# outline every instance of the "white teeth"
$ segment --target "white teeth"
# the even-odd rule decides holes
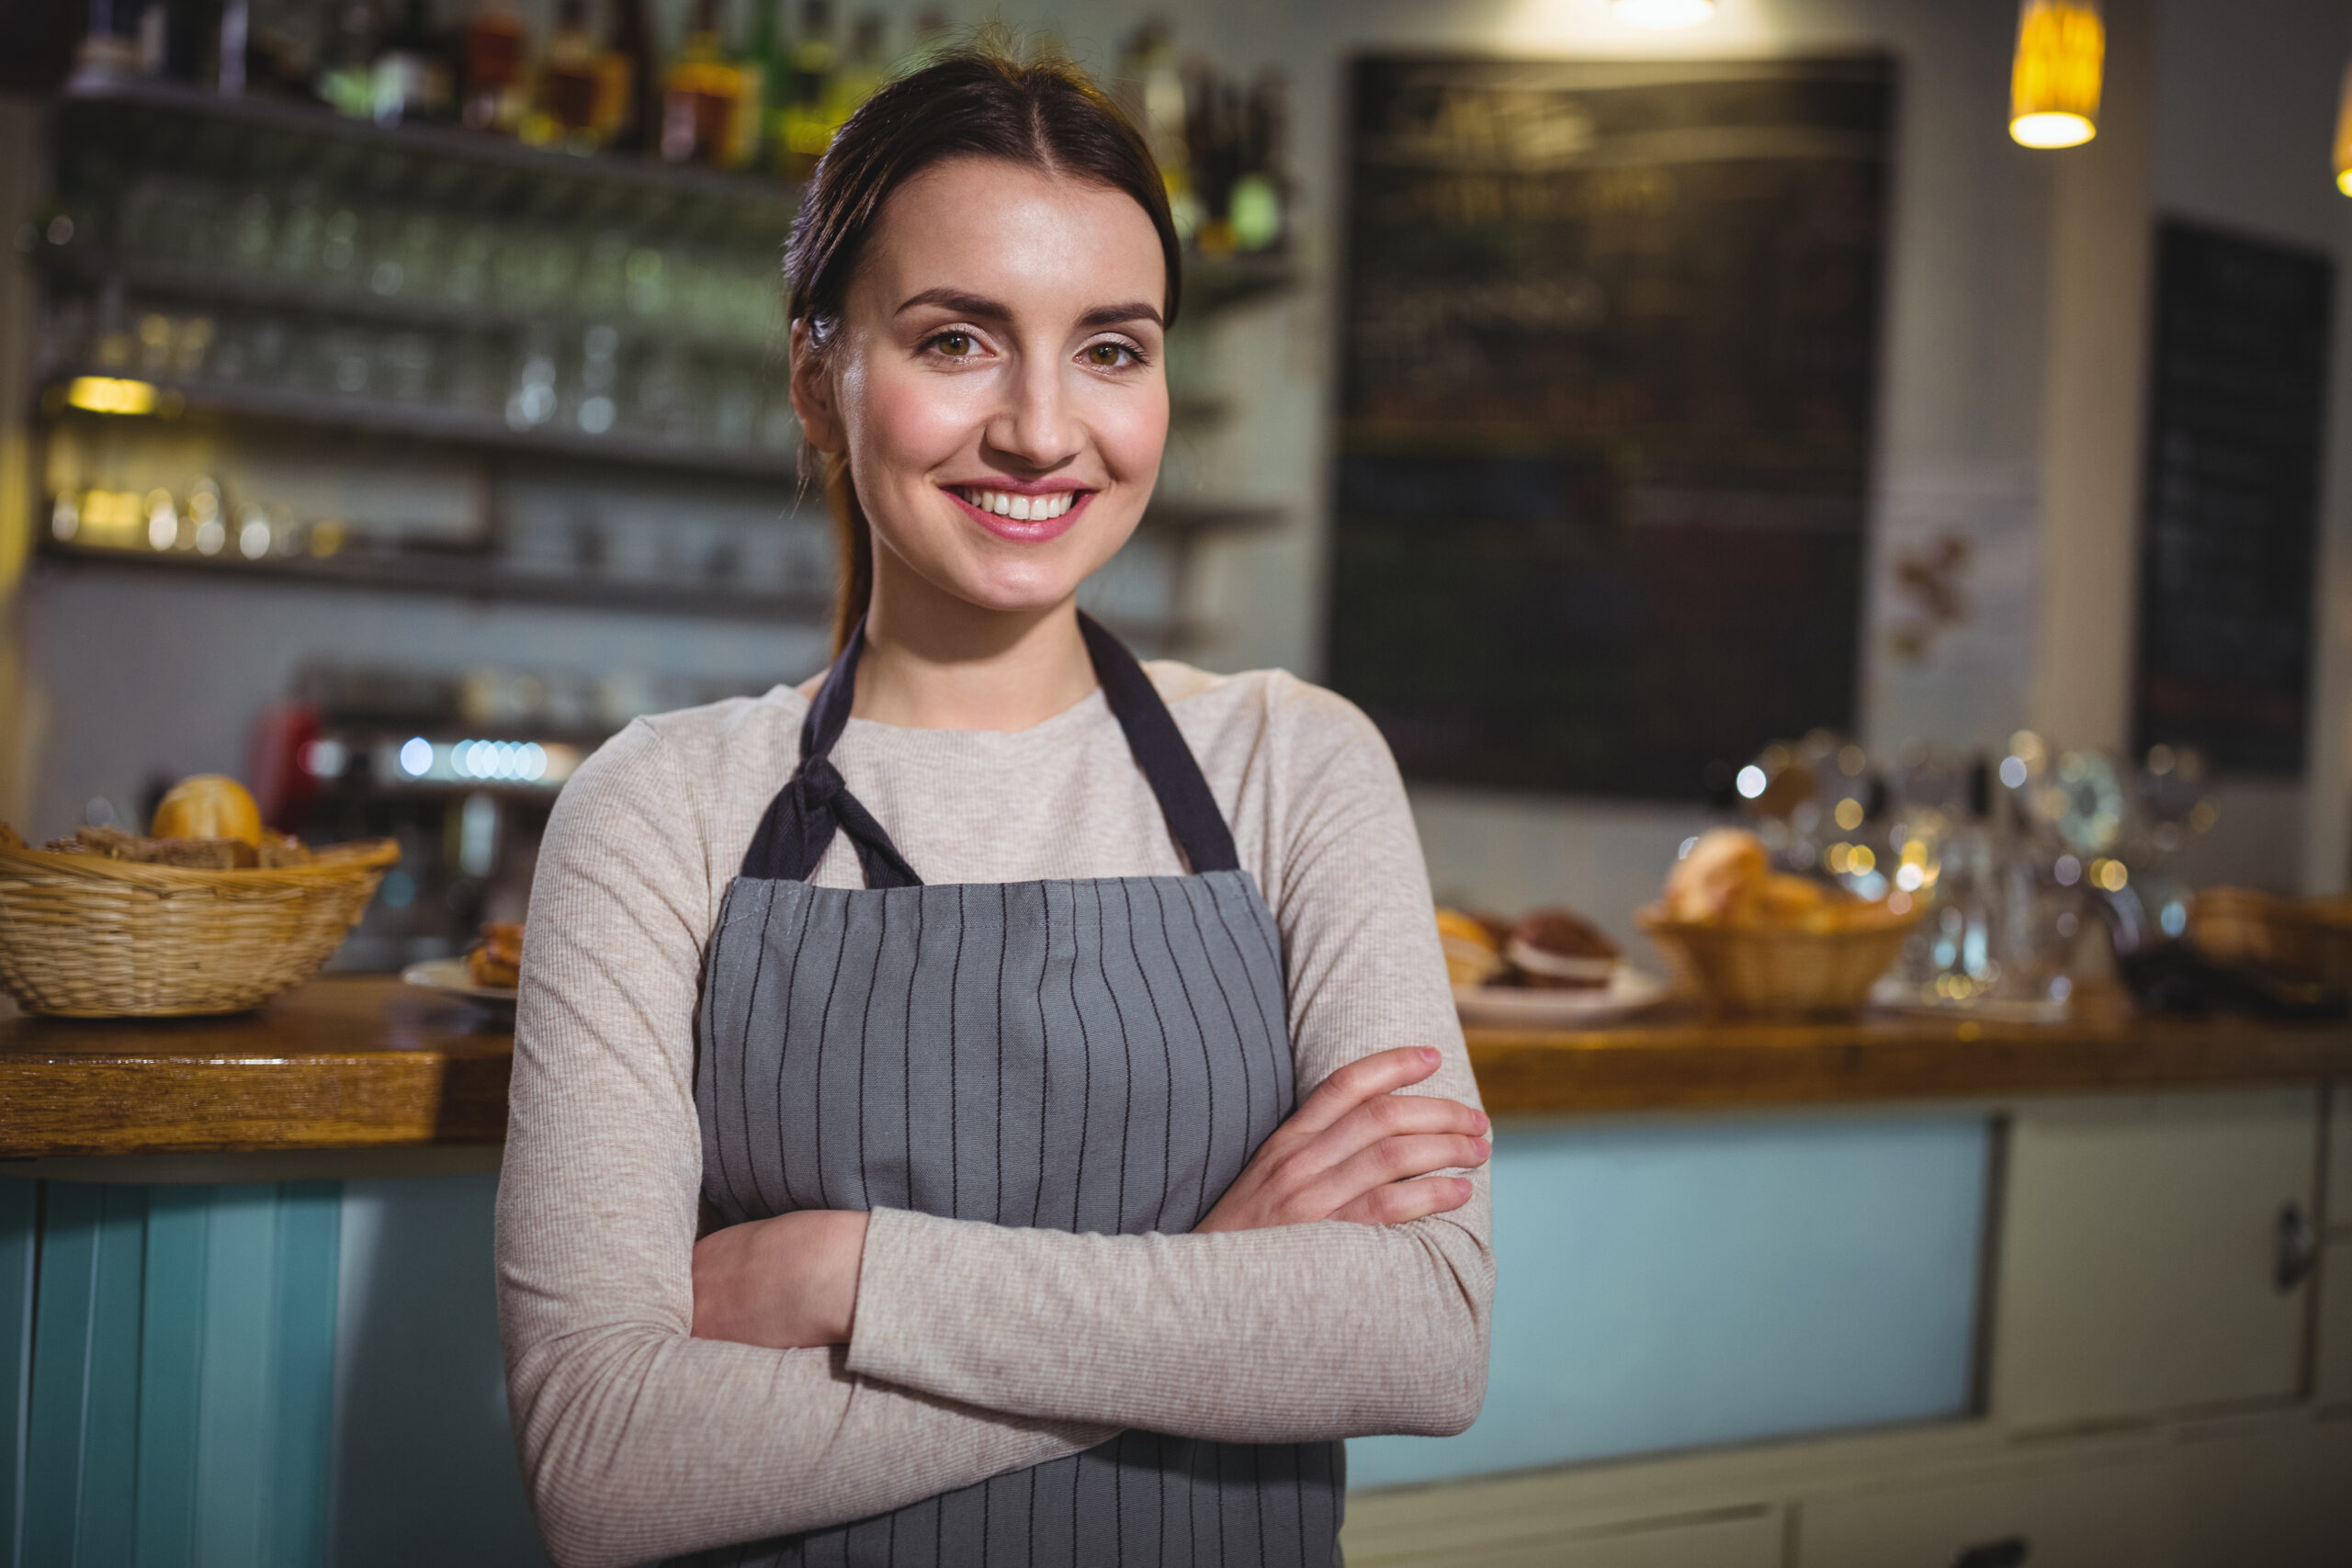
[[[1066,514],[1075,505],[1077,491],[1057,491],[1033,497],[967,486],[960,491],[968,503],[980,510],[1015,520],[1051,520]]]

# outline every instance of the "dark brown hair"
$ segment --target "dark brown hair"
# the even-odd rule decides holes
[[[992,48],[956,50],[883,86],[847,120],[817,166],[793,225],[784,258],[791,321],[808,322],[807,348],[821,355],[831,343],[861,252],[892,192],[919,172],[955,156],[989,157],[1125,192],[1138,201],[1159,234],[1167,266],[1163,321],[1175,321],[1181,291],[1180,245],[1161,175],[1145,141],[1114,102],[1067,60],[1050,56],[1021,62]],[[834,606],[834,647],[838,653],[866,608],[873,582],[872,539],[843,457],[828,457],[822,479],[836,531],[841,566]]]

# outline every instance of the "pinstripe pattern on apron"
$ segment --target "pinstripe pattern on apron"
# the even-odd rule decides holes
[[[869,818],[859,822],[861,862],[896,885],[830,889],[804,880],[831,831],[766,828],[727,895],[707,955],[697,1027],[696,1101],[704,1148],[704,1198],[729,1224],[802,1209],[894,1207],[989,1224],[1104,1234],[1184,1233],[1198,1224],[1295,1102],[1276,923],[1222,823],[1199,820],[1207,786],[1139,666],[1091,624],[1088,639],[1105,689],[1195,874],[1008,884],[907,886],[908,868]],[[1344,1477],[1339,1442],[1244,1446],[1131,1431],[1089,1451],[985,1481],[867,1520],[680,1559],[697,1564],[923,1565],[1123,1564],[1329,1565],[1337,1562]],[[861,639],[854,637],[812,710],[796,784],[815,773],[840,730]]]

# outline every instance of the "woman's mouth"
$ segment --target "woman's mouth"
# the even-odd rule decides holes
[[[1052,539],[1066,532],[1094,492],[1080,489],[1027,493],[971,485],[947,486],[948,493],[960,502],[982,525],[1000,536],[1029,543]]]

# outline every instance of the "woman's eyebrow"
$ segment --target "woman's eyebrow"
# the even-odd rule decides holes
[[[935,288],[920,292],[909,298],[898,309],[898,314],[922,306],[938,306],[961,315],[1003,320],[1012,314],[1009,307],[986,298],[944,288]]]
[[[1079,317],[1078,325],[1085,329],[1139,321],[1148,321],[1156,325],[1161,323],[1162,319],[1159,310],[1148,303],[1138,301],[1100,307]]]

